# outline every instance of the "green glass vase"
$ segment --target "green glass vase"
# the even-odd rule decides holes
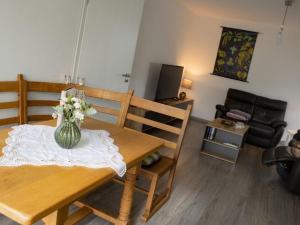
[[[54,133],[56,143],[61,147],[65,149],[70,149],[76,146],[79,142],[81,138],[81,134],[80,130],[76,124],[75,122],[70,122],[64,121],[55,131],[55,135]]]

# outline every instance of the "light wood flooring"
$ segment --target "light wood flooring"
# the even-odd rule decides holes
[[[199,151],[201,144],[205,124],[203,122],[192,120],[188,127],[177,172],[173,194],[168,202],[147,224],[150,225],[300,225],[300,197],[289,193],[285,190],[273,168],[264,167],[261,163],[261,150],[252,146],[246,145],[244,150],[241,153],[236,166],[207,156],[200,155]],[[122,189],[121,185],[115,184],[107,184],[88,197],[86,200],[92,203],[97,207],[104,208],[110,212],[116,213]],[[138,225],[144,224],[139,220],[145,200],[145,195],[136,192],[133,210],[133,224]],[[81,225],[107,225],[108,223],[91,215],[79,224]],[[0,215],[0,225],[15,225],[17,224],[9,220]],[[44,223],[40,222],[35,225],[40,225]]]

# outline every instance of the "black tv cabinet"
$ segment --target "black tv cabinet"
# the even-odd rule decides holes
[[[175,107],[183,109],[186,109],[189,104],[193,105],[194,100],[189,98],[185,98],[184,100],[179,100],[171,99],[161,100],[157,101],[157,102]],[[151,111],[146,111],[145,114],[145,118],[146,118],[160,122],[166,124],[171,122],[175,120],[176,118],[170,116],[164,115]],[[152,127],[147,125],[143,125],[142,131],[145,132],[152,128]]]

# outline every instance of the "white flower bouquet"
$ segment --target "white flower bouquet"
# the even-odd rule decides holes
[[[84,100],[77,97],[71,96],[67,96],[69,97],[65,97],[60,100],[60,105],[54,107],[55,112],[52,115],[53,118],[57,118],[60,114],[61,116],[62,114],[63,122],[69,122],[73,123],[75,122],[79,124],[84,120],[85,116],[89,116],[95,114],[96,110],[89,104]]]

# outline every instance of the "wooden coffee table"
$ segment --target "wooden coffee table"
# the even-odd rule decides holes
[[[247,134],[249,127],[250,126],[246,125],[242,128],[237,128],[233,125],[234,126],[228,126],[223,124],[222,121],[229,121],[224,119],[218,118],[213,121],[209,122],[206,127],[206,131],[205,132],[201,149],[201,153],[207,155],[235,164],[238,158],[239,153],[244,143],[245,138]]]

